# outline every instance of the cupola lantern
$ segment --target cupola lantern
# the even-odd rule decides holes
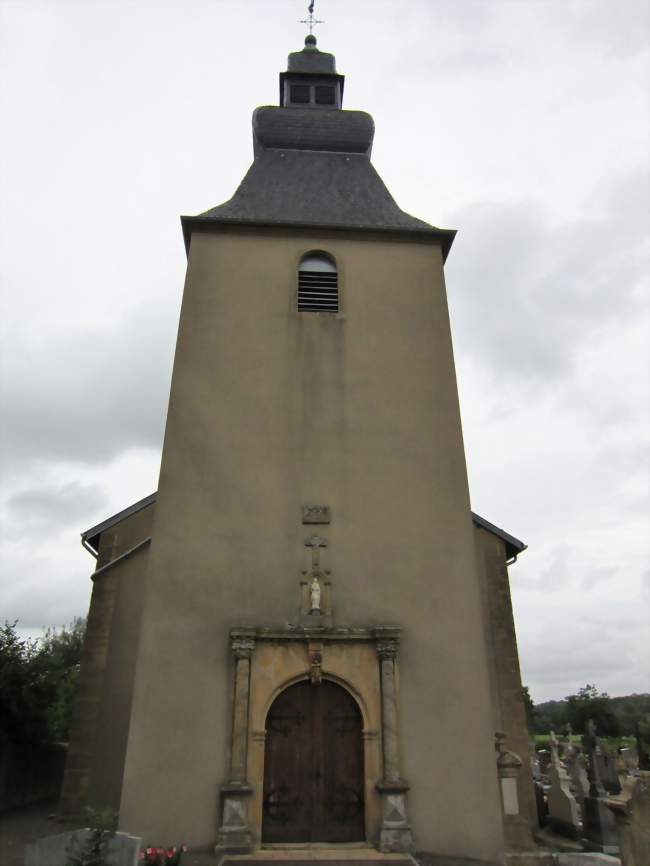
[[[287,71],[280,74],[280,106],[319,109],[341,109],[344,83],[344,76],[336,73],[335,58],[333,54],[322,52],[318,49],[316,37],[311,33],[306,36],[304,48],[300,51],[289,54]]]

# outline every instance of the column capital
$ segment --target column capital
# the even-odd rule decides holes
[[[233,654],[236,659],[250,659],[255,647],[255,630],[251,629],[232,630],[230,634],[231,642],[231,649]]]
[[[373,633],[376,643],[376,648],[377,654],[380,660],[389,659],[395,659],[399,651],[400,635],[401,631],[400,627],[386,626],[374,628]]]

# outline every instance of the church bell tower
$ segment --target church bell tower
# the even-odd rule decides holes
[[[280,75],[279,106],[257,108],[253,115],[254,161],[232,199],[199,215],[182,218],[188,261],[161,467],[149,544],[141,556],[142,598],[120,787],[120,826],[153,841],[173,827],[176,838],[222,851],[248,851],[270,843],[365,843],[386,851],[426,851],[498,861],[503,851],[501,809],[495,763],[484,610],[476,559],[443,269],[454,235],[401,211],[370,162],[375,124],[368,113],[343,109],[344,77],[310,34]]]

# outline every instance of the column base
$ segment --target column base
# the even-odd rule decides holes
[[[410,787],[403,779],[394,781],[382,781],[375,785],[381,796],[382,802],[382,820],[380,831],[378,848],[383,853],[414,853],[416,849],[411,829],[407,821],[406,794]]]
[[[220,790],[223,799],[222,814],[222,823],[217,835],[215,854],[242,854],[251,853],[253,849],[252,834],[247,823],[247,814],[246,799],[252,792],[252,787],[245,782],[234,782],[221,786]]]

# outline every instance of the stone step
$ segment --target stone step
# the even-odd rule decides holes
[[[385,860],[376,856],[372,858],[348,857],[347,854],[324,858],[312,857],[304,860],[304,853],[301,857],[297,856],[288,858],[273,857],[268,859],[254,858],[235,860],[228,858],[221,861],[222,866],[261,866],[261,864],[269,864],[269,866],[350,866],[351,863],[355,866],[375,866],[413,866],[413,860],[397,859]]]
[[[390,866],[416,866],[416,862],[409,855],[399,854],[383,854],[372,848],[364,847],[352,847],[345,849],[329,849],[319,846],[308,848],[293,848],[264,849],[249,855],[226,855],[219,866],[339,866]]]

